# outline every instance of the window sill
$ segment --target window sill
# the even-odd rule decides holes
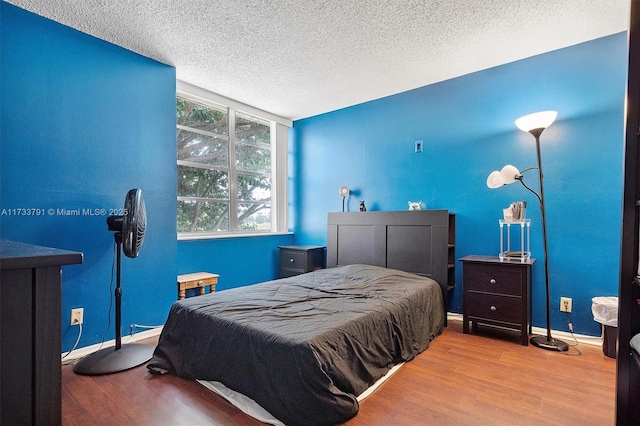
[[[183,234],[178,234],[177,239],[179,241],[207,240],[227,239],[238,238],[268,237],[293,235],[293,232],[286,231],[288,232],[280,232],[258,233],[236,233],[214,234],[199,234],[195,235]]]

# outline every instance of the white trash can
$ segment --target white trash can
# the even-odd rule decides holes
[[[603,351],[605,355],[611,358],[616,358],[617,350],[617,331],[618,309],[618,297],[612,297],[603,296],[592,298],[592,311],[595,321],[603,325]]]

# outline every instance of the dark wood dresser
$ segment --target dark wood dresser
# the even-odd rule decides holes
[[[288,246],[279,246],[280,254],[280,278],[284,278],[310,272],[314,270],[325,268],[325,246],[303,245],[290,245]]]
[[[0,308],[1,312],[0,333],[0,403],[1,407],[0,425],[61,425],[61,265],[83,263],[83,253],[62,250],[0,239]]]
[[[459,260],[463,263],[463,332],[468,335],[470,321],[472,325],[472,332],[477,332],[477,323],[506,328],[520,331],[522,336],[521,341],[522,345],[527,346],[529,334],[531,333],[531,267],[536,259],[518,260],[501,260],[497,257],[472,255],[464,257]]]

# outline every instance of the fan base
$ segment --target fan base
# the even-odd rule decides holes
[[[154,346],[142,344],[123,344],[119,350],[112,347],[102,349],[79,360],[74,367],[74,372],[81,375],[101,375],[114,373],[130,369],[145,363],[151,359],[155,348]]]

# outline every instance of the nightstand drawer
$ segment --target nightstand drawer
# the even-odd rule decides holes
[[[502,265],[497,267],[494,265],[478,264],[474,264],[472,268],[468,268],[464,284],[468,287],[464,290],[473,291],[480,291],[501,294],[505,295],[522,296],[523,284],[523,268]]]
[[[307,258],[306,252],[292,251],[286,250],[282,250],[280,258],[280,267],[290,269],[298,269],[302,272],[304,272],[306,268]]]
[[[522,301],[520,298],[484,293],[468,292],[468,316],[473,320],[479,320],[483,319],[513,324],[521,324],[523,316],[522,309]]]

